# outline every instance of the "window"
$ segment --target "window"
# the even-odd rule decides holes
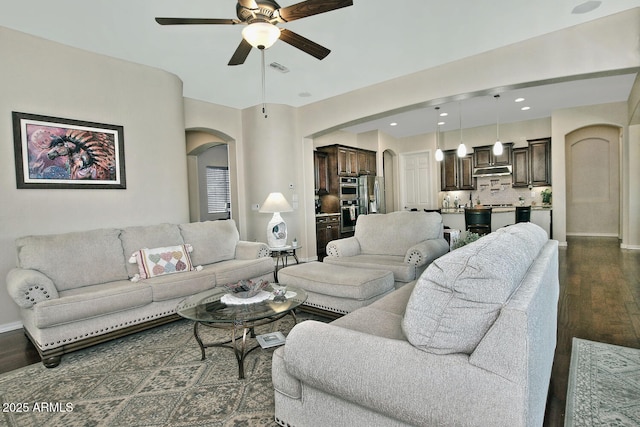
[[[230,216],[230,191],[229,172],[228,167],[217,167],[207,166],[206,170],[207,186],[207,196],[208,214],[218,214],[223,213],[227,214],[228,219]]]

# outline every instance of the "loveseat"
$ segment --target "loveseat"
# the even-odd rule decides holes
[[[442,216],[436,212],[420,212],[398,211],[387,214],[362,215],[357,218],[354,236],[329,242],[326,248],[327,257],[323,258],[324,263],[369,269],[387,270],[393,272],[396,289],[417,279],[433,260],[448,252],[449,246],[444,238]]]
[[[280,425],[297,427],[338,425],[361,426],[542,426],[556,341],[558,288],[558,241],[549,240],[543,229],[531,223],[522,223],[501,229],[435,260],[415,284],[409,284],[372,303],[328,324],[311,320],[301,322],[290,331],[285,345],[273,352],[272,377],[275,390],[275,418]]]
[[[177,319],[176,304],[186,297],[221,284],[237,282],[242,279],[258,279],[273,280],[274,265],[266,244],[240,241],[234,220],[224,220],[182,224],[162,224],[121,228],[109,228],[53,235],[27,236],[16,239],[17,267],[7,274],[7,283],[9,294],[20,308],[21,319],[27,334],[39,352],[46,367],[58,366],[62,354]]]

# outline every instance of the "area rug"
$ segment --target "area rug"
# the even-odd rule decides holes
[[[274,400],[271,379],[271,360],[274,349],[263,350],[259,348],[250,353],[245,360],[245,380],[238,380],[238,366],[232,350],[225,348],[208,348],[206,360],[200,361],[200,351],[193,336],[193,322],[182,320],[63,356],[61,365],[49,370],[39,363],[0,375],[0,400],[2,407],[0,426],[59,427],[86,426],[211,426],[274,426]],[[280,330],[286,334],[293,325],[292,317],[288,316],[273,324],[262,326],[256,334]],[[208,328],[201,328],[206,342],[217,342],[229,337],[229,332]]]
[[[640,426],[640,350],[608,344],[573,338],[565,418],[565,426]]]

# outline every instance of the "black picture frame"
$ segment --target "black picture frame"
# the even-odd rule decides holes
[[[126,189],[126,181],[124,147],[124,131],[122,126],[40,115],[13,111],[12,115],[13,123],[16,176],[17,189]]]

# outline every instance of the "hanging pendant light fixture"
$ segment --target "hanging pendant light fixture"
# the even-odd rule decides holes
[[[437,113],[440,108],[439,106],[435,107],[436,115],[436,143],[435,160],[438,162],[442,161],[444,157],[442,149],[440,148],[439,139],[439,132],[440,134],[439,128],[440,124],[438,120],[438,113]]]
[[[493,95],[496,100],[496,141],[493,146],[493,153],[495,156],[499,156],[503,154],[503,145],[500,140],[499,135],[499,110],[498,103],[500,96],[498,93],[497,95]]]
[[[462,113],[461,104],[459,101],[459,113],[460,133],[460,143],[457,149],[457,156],[460,157],[464,157],[467,153],[467,149],[464,143],[463,144],[462,133]]]

